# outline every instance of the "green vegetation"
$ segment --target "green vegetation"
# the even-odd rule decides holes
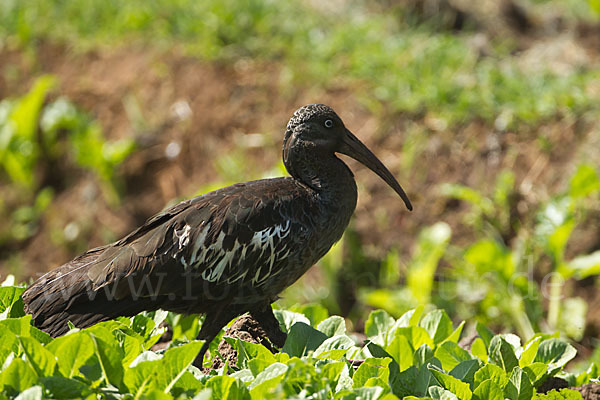
[[[276,60],[282,63],[282,79],[308,79],[323,87],[364,86],[368,88],[361,99],[372,112],[406,112],[417,116],[428,113],[445,126],[477,119],[498,123],[504,129],[523,123],[532,124],[558,116],[575,116],[598,106],[598,100],[585,94],[589,86],[600,77],[596,69],[576,68],[560,75],[546,66],[532,73],[519,67],[519,58],[510,56],[502,43],[490,43],[484,57],[470,41],[470,37],[441,32],[432,35],[429,30],[408,25],[394,12],[371,13],[369,8],[370,2],[347,2],[335,10],[317,10],[296,1],[287,2],[256,0],[240,2],[234,0],[197,2],[161,0],[154,1],[134,0],[123,3],[115,0],[99,2],[86,0],[64,1],[36,0],[32,2],[7,1],[0,9],[0,35],[16,39],[26,45],[48,38],[87,48],[130,39],[162,46],[183,45],[189,53],[203,58],[227,61],[246,58]]]
[[[24,288],[3,285],[0,289],[0,329],[3,338],[0,349],[4,361],[0,374],[0,388],[5,396],[26,396],[31,399],[52,398],[131,398],[282,399],[294,396],[341,399],[363,398],[392,400],[400,398],[469,399],[529,399],[534,397],[538,387],[550,377],[560,375],[574,385],[586,384],[597,367],[593,364],[588,371],[577,374],[566,373],[562,367],[577,354],[572,346],[555,335],[537,335],[522,345],[518,336],[509,334],[495,335],[483,325],[477,325],[478,336],[468,352],[457,344],[465,323],[454,327],[447,313],[438,309],[423,314],[423,307],[409,311],[396,320],[382,310],[372,311],[365,324],[366,343],[358,343],[347,333],[344,318],[329,315],[322,307],[307,307],[304,314],[283,310],[277,311],[277,317],[289,336],[282,350],[274,354],[261,345],[230,338],[226,340],[238,351],[237,363],[204,374],[191,364],[202,343],[189,339],[184,335],[197,333],[198,319],[193,317],[185,319],[159,312],[105,322],[84,330],[73,329],[68,335],[54,339],[30,325],[31,316],[24,316],[20,294]],[[165,318],[170,319],[174,332],[173,340],[167,349],[157,353],[149,349],[160,339],[164,329],[158,327]],[[550,398],[582,398],[574,391],[554,392]]]
[[[365,1],[315,2],[263,0],[136,0],[120,1],[0,0],[0,53],[22,55],[27,68],[5,61],[0,68],[0,200],[0,267],[21,276],[34,273],[25,263],[27,246],[46,233],[47,242],[71,256],[92,246],[82,236],[76,246],[55,234],[78,222],[52,216],[53,206],[89,207],[58,198],[83,181],[101,187],[102,199],[92,204],[116,209],[128,195],[140,203],[153,200],[152,207],[128,209],[134,221],[165,205],[157,192],[135,198],[141,186],[159,186],[162,194],[186,195],[173,179],[162,181],[156,172],[182,161],[151,146],[174,143],[182,154],[191,134],[222,135],[223,130],[197,132],[197,128],[155,124],[129,88],[114,94],[127,110],[139,108],[126,116],[144,141],[132,136],[117,141],[106,139],[94,109],[83,109],[76,96],[64,97],[60,77],[44,75],[48,43],[75,57],[122,47],[202,61],[223,72],[266,67],[269,88],[250,76],[253,97],[272,91],[293,101],[350,96],[373,119],[356,118],[371,130],[373,146],[399,154],[394,167],[418,205],[409,217],[419,221],[410,231],[392,215],[369,209],[374,234],[388,232],[398,241],[367,246],[363,242],[370,233],[353,221],[342,239],[305,278],[287,290],[274,307],[289,337],[283,349],[273,354],[261,345],[225,338],[238,353],[238,363],[205,373],[190,365],[201,343],[195,341],[203,318],[159,312],[117,319],[54,340],[30,325],[13,278],[0,289],[0,398],[140,398],[255,399],[268,398],[365,399],[578,399],[580,394],[570,389],[537,394],[548,377],[561,377],[572,387],[599,381],[600,343],[590,322],[590,292],[597,291],[600,260],[597,233],[600,186],[597,150],[600,104],[597,42],[593,40],[600,17],[600,0],[526,0],[518,2],[541,27],[530,34],[487,31],[487,21],[467,12],[460,30],[447,22],[455,17],[437,1],[438,11],[429,14],[417,1]],[[209,159],[178,167],[186,177],[211,164],[216,175],[198,183],[198,194],[240,181],[284,174],[283,164],[252,163],[249,146],[234,140]],[[163,334],[162,321],[173,329],[172,342],[162,352],[150,350]],[[475,188],[465,168],[479,169],[489,185]],[[180,99],[168,97],[178,91],[164,88],[157,96],[166,108]],[[133,174],[126,176],[120,166],[137,156]],[[172,72],[157,56],[158,80]],[[543,168],[552,169],[555,179],[537,182]],[[266,147],[277,148],[268,132],[259,133]],[[205,368],[215,359],[218,340],[213,341]],[[222,89],[235,104],[239,87]],[[368,207],[376,202],[367,191],[359,190]],[[458,346],[459,339],[476,335],[470,346]],[[264,109],[262,97],[247,112]],[[192,110],[210,120],[212,110]],[[99,237],[117,239],[113,231]],[[72,80],[72,88],[87,83]]]
[[[46,97],[55,85],[55,79],[49,75],[38,78],[29,92],[20,98],[12,99],[5,99],[0,102],[0,179],[11,184],[2,191],[3,198],[0,202],[0,219],[9,222],[0,227],[0,245],[12,245],[30,238],[35,234],[39,221],[47,207],[51,204],[61,168],[68,168],[69,162],[81,169],[87,170],[100,179],[104,186],[107,197],[113,202],[118,202],[116,168],[134,149],[134,140],[124,140],[117,142],[108,142],[104,140],[100,126],[87,115],[79,110],[68,100],[61,97],[45,105]]]

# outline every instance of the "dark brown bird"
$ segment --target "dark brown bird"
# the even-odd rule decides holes
[[[118,316],[131,316],[143,311],[162,309],[179,313],[204,313],[205,317],[198,338],[206,340],[197,359],[201,363],[211,341],[230,320],[248,311],[265,329],[274,344],[281,347],[285,340],[270,306],[279,293],[298,279],[340,239],[356,206],[357,190],[352,172],[335,154],[340,153],[352,157],[374,171],[398,193],[410,211],[412,207],[406,194],[387,168],[348,130],[335,112],[328,105],[314,104],[299,108],[288,123],[283,144],[284,165],[291,176],[236,184],[180,203],[150,218],[145,224],[117,242],[90,250],[71,261],[46,274],[30,286],[23,294],[26,312],[32,314],[35,325],[55,337],[68,331],[68,320],[81,329]]]

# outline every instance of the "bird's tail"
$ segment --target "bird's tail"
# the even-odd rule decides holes
[[[34,325],[54,337],[64,334],[69,330],[69,321],[79,328],[85,328],[100,322],[120,316],[126,316],[135,315],[149,306],[138,302],[116,300],[114,290],[109,286],[98,288],[90,278],[90,271],[106,260],[105,251],[108,247],[101,247],[92,250],[46,274],[30,286],[22,295],[26,313],[32,315]]]

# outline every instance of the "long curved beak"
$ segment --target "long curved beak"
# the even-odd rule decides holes
[[[341,148],[337,151],[340,153],[351,157],[358,161],[373,171],[387,183],[402,199],[408,209],[412,211],[413,207],[407,195],[400,185],[391,173],[377,157],[350,131],[346,129]]]

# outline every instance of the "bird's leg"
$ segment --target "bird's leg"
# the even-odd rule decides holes
[[[269,303],[252,309],[250,312],[251,316],[261,325],[270,341],[277,347],[282,348],[287,338],[287,334],[282,331],[278,321],[274,315],[272,308]]]
[[[233,318],[237,315],[237,313],[225,312],[224,307],[214,312],[207,313],[201,328],[197,336],[197,340],[203,340],[205,341],[199,353],[192,364],[202,370],[203,360],[206,353],[209,348],[210,344],[216,337],[224,326]]]

